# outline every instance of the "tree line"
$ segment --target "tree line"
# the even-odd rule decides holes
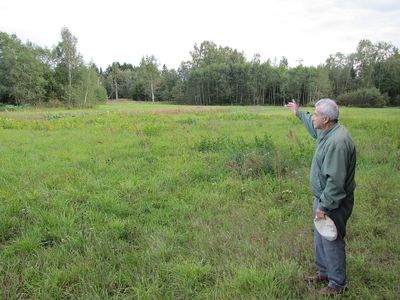
[[[147,101],[163,101],[201,105],[281,105],[290,99],[298,99],[301,104],[307,104],[323,97],[336,98],[341,105],[375,107],[400,105],[400,55],[397,47],[387,42],[360,41],[355,52],[348,54],[338,53],[330,55],[325,62],[317,66],[305,66],[300,62],[296,67],[289,67],[288,61],[284,56],[278,61],[261,61],[260,55],[255,55],[251,60],[247,60],[244,53],[232,48],[219,46],[210,41],[204,41],[199,45],[195,44],[189,61],[184,62],[176,69],[168,69],[164,64],[161,68],[155,56],[144,56],[137,67],[127,63],[114,62],[103,71],[93,63],[85,64],[77,50],[77,40],[66,27],[61,30],[61,41],[51,50],[41,48],[30,43],[23,44],[16,36],[0,32],[0,102],[18,104],[57,103],[74,106],[88,106],[109,99],[127,99]]]
[[[77,106],[91,106],[107,99],[107,93],[101,82],[98,70],[94,63],[85,63],[77,50],[77,38],[72,35],[68,28],[62,28],[61,33],[61,41],[52,49],[44,49],[30,42],[22,43],[16,36],[0,32],[0,103],[21,105],[26,104],[43,104]]]

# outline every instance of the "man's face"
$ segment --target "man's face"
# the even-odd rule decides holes
[[[319,109],[319,107],[316,107],[315,110],[314,114],[313,114],[311,119],[313,123],[314,127],[314,128],[318,129],[323,130],[325,129],[328,119],[320,114]]]

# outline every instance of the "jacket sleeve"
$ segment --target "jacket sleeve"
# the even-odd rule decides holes
[[[345,187],[347,171],[347,157],[345,149],[339,147],[331,146],[328,150],[325,157],[321,170],[322,173],[321,176],[325,176],[326,180],[326,185],[320,197],[319,208],[324,211],[329,211],[337,208],[340,206],[341,202],[346,196]]]
[[[308,112],[304,112],[300,110],[298,111],[297,111],[296,115],[303,123],[305,127],[313,138],[316,139],[318,134],[318,133],[317,129],[315,129],[311,120],[311,116],[313,116]]]

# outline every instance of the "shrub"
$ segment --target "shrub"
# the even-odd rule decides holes
[[[25,108],[29,108],[30,106],[29,104],[19,105],[2,104],[0,104],[0,111],[16,111],[23,110]]]
[[[370,88],[363,88],[350,92],[343,94],[338,96],[338,104],[347,106],[368,107],[383,107],[388,100],[388,96],[386,94],[382,94],[377,88],[374,87]]]
[[[227,165],[228,169],[229,169],[238,175],[243,178],[257,177],[268,174],[278,176],[283,175],[286,171],[286,167],[284,161],[281,157],[281,153],[277,150],[271,137],[267,135],[260,138],[256,136],[254,142],[254,143],[245,144],[242,142],[238,142],[230,146]]]
[[[217,152],[228,147],[231,142],[225,137],[223,136],[214,137],[202,136],[199,141],[196,142],[196,148],[197,148],[199,152]]]
[[[95,98],[97,102],[106,102],[108,98],[106,89],[102,86],[100,86],[95,89]]]

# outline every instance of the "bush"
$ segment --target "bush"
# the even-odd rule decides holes
[[[256,136],[254,143],[245,144],[240,142],[230,145],[228,159],[227,168],[243,178],[257,177],[268,174],[272,175],[279,176],[285,173],[287,168],[285,164],[285,159],[282,159],[281,154],[276,148],[271,137],[266,135],[260,138]]]
[[[97,102],[106,102],[108,98],[106,89],[102,86],[100,86],[95,89],[95,97]]]
[[[0,103],[0,111],[19,111],[30,107],[30,105],[29,104],[17,105],[6,104]]]
[[[373,87],[371,88],[363,88],[350,92],[343,94],[338,96],[338,104],[347,106],[368,107],[384,107],[388,100],[388,96],[386,94],[382,94],[377,88]]]

